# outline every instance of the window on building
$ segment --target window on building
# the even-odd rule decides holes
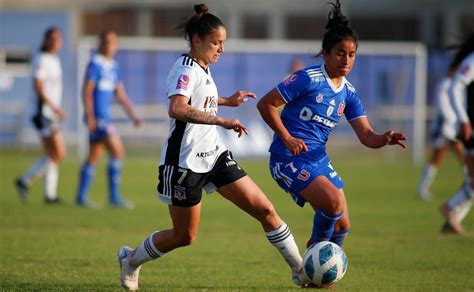
[[[132,35],[136,34],[137,24],[137,16],[135,11],[129,9],[123,8],[124,9],[118,8],[113,10],[101,11],[88,11],[84,13],[83,18],[83,33],[87,35],[96,35],[104,30],[108,29],[112,29],[120,35]]]
[[[268,25],[269,21],[268,17],[264,15],[246,15],[243,17],[242,30],[242,38],[259,39],[263,39],[268,37],[269,35]]]
[[[193,11],[188,8],[161,8],[153,10],[152,31],[153,36],[181,37],[183,34],[182,30],[175,29],[175,27],[187,21],[189,17],[193,15]]]

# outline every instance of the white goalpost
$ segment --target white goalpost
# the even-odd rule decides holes
[[[395,91],[400,92],[403,96],[394,96],[390,102],[377,101],[378,96],[370,96],[370,105],[367,109],[372,124],[383,123],[396,129],[407,133],[414,163],[424,162],[425,152],[427,117],[427,50],[423,44],[410,42],[363,42],[359,43],[358,58],[366,57],[369,63],[374,63],[371,68],[377,68],[377,62],[385,62],[385,58],[394,60],[390,70],[394,72],[398,70],[407,76],[403,82],[399,82],[402,88],[394,87]],[[258,60],[269,54],[278,58],[293,55],[315,56],[321,47],[321,41],[267,40],[253,40],[231,39],[225,43],[225,53],[219,63],[226,58],[226,53],[230,53],[235,60],[233,64],[249,66],[249,62],[241,59],[249,55],[251,60]],[[165,96],[156,96],[157,103],[136,104],[137,111],[150,121],[141,132],[131,128],[130,123],[117,123],[120,134],[124,139],[129,138],[136,143],[162,143],[168,131],[166,100]],[[83,121],[82,84],[85,70],[91,53],[97,46],[96,38],[88,37],[80,40],[77,55],[77,135],[78,155],[83,158],[87,149],[87,132]],[[162,53],[172,53],[177,54],[186,52],[188,45],[183,38],[162,38],[120,37],[119,42],[120,52],[141,53],[150,55]],[[235,146],[240,155],[265,155],[271,136],[267,128],[253,112],[243,116],[250,117],[253,131],[250,140],[243,141],[224,135],[224,139],[230,139],[228,143]],[[131,76],[135,78],[145,78],[151,83],[163,84],[163,72],[153,76],[143,68],[143,76]],[[242,80],[244,72],[230,73],[229,78],[239,85],[237,80]],[[257,146],[249,152],[248,148],[242,145],[250,143]],[[404,66],[397,67],[396,58],[403,60]],[[353,83],[358,90],[366,85]],[[355,63],[354,70],[358,67],[359,58]],[[275,86],[279,80],[275,80],[270,86]],[[121,111],[114,111],[118,115],[124,115]],[[170,68],[157,68],[161,70],[168,71]],[[219,71],[220,76],[228,71]],[[363,103],[366,97],[361,93]],[[135,96],[133,92],[129,92],[131,97]],[[122,71],[127,68],[122,67]]]

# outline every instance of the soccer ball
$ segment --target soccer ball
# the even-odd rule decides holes
[[[306,251],[304,255],[304,270],[306,274],[313,283],[318,285],[325,286],[332,284],[340,280],[344,275],[346,271],[348,262],[345,254],[341,247],[329,241],[322,241],[310,246]]]

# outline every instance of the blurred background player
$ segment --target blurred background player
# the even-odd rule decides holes
[[[451,64],[447,75],[438,85],[436,89],[436,116],[432,125],[432,143],[433,151],[429,161],[425,166],[417,188],[417,193],[420,198],[424,200],[429,200],[433,197],[430,191],[430,187],[437,173],[438,169],[451,146],[461,162],[466,178],[467,176],[467,169],[464,165],[463,151],[464,151],[462,142],[459,138],[459,125],[457,121],[456,115],[452,107],[449,99],[448,90],[451,84],[452,79],[459,65],[458,61],[454,60]]]
[[[105,149],[109,152],[110,157],[107,170],[109,195],[108,199],[110,206],[129,208],[133,208],[133,204],[123,199],[120,194],[119,187],[121,177],[122,163],[125,153],[124,147],[111,122],[111,114],[113,98],[115,95],[137,127],[141,126],[141,121],[134,112],[122,82],[118,63],[113,59],[118,47],[118,36],[114,31],[108,30],[100,34],[98,53],[93,55],[86,71],[83,89],[84,99],[85,117],[89,134],[89,153],[87,159],[81,168],[76,201],[77,206],[92,207],[97,205],[88,200],[88,192],[96,171],[96,164],[103,154]]]
[[[66,153],[63,136],[60,131],[59,122],[65,118],[65,112],[61,109],[62,89],[62,71],[61,64],[58,54],[62,46],[63,42],[61,31],[57,27],[53,27],[46,30],[43,39],[39,54],[34,57],[33,64],[33,78],[34,92],[36,96],[36,111],[32,119],[33,124],[41,136],[42,144],[46,154],[38,159],[21,177],[16,180],[16,185],[21,199],[25,201],[28,199],[28,188],[35,177],[43,175],[44,179],[44,199],[45,203],[59,203],[60,199],[58,198],[57,189],[59,173],[58,165]]]
[[[344,114],[363,145],[372,148],[378,148],[388,145],[399,145],[404,148],[405,134],[389,131],[378,135],[370,125],[360,99],[354,88],[344,77],[350,73],[355,60],[358,43],[357,33],[348,26],[348,21],[341,11],[341,4],[337,0],[329,13],[320,55],[324,58],[324,64],[306,68],[297,72],[271,90],[259,101],[257,106],[264,120],[275,132],[270,149],[270,171],[273,178],[293,199],[301,208],[308,201],[315,211],[313,229],[308,245],[322,241],[330,241],[341,246],[349,231],[350,225],[348,209],[343,189],[344,183],[333,167],[325,149],[328,137],[333,128],[339,123],[340,117]],[[277,108],[282,105],[286,105],[280,115]]]
[[[442,213],[453,232],[461,234],[465,231],[460,223],[470,210],[474,196],[474,140],[472,128],[472,124],[474,121],[474,34],[472,34],[460,47],[455,57],[455,61],[459,61],[460,65],[455,74],[449,90],[450,99],[460,124],[460,135],[463,140],[465,149],[464,157],[468,172],[469,177],[454,196],[440,207]]]
[[[219,18],[209,13],[206,4],[194,5],[196,14],[178,28],[183,28],[190,45],[189,52],[180,56],[171,69],[167,81],[167,94],[169,101],[169,114],[171,118],[170,132],[163,148],[159,169],[159,178],[158,191],[160,200],[169,205],[169,212],[174,226],[170,229],[153,232],[134,250],[123,245],[117,254],[121,270],[121,286],[133,290],[138,288],[138,279],[140,267],[144,263],[161,257],[179,247],[191,245],[197,236],[201,217],[201,199],[203,187],[208,193],[215,191],[258,220],[261,224],[269,241],[277,248],[291,268],[293,281],[299,285],[308,281],[302,270],[302,259],[289,227],[280,219],[272,204],[261,190],[237,163],[218,136],[217,126],[237,132],[239,137],[248,131],[238,119],[227,119],[217,116],[218,106],[238,107],[249,98],[255,98],[255,93],[240,91],[228,98],[219,97],[216,86],[210,72],[210,64],[217,63],[224,50],[224,42],[226,38],[226,29]]]

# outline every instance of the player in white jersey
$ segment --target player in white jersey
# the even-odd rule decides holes
[[[443,204],[440,209],[447,222],[453,231],[460,234],[465,233],[461,223],[462,220],[470,210],[474,196],[474,138],[472,128],[472,124],[474,121],[474,33],[460,46],[458,53],[455,56],[455,60],[461,64],[456,72],[449,90],[450,100],[456,113],[458,119],[461,125],[460,130],[460,135],[464,142],[465,151],[464,155],[469,177],[463,184],[457,193],[447,202]]]
[[[219,18],[207,12],[207,7],[203,4],[193,6],[196,14],[179,28],[184,28],[186,38],[190,44],[190,52],[178,58],[169,74],[167,82],[167,96],[169,100],[169,114],[171,118],[171,124],[169,136],[163,148],[159,169],[159,178],[158,191],[160,200],[168,204],[173,227],[170,229],[154,232],[145,239],[135,250],[124,246],[119,249],[118,255],[121,271],[121,286],[132,290],[138,288],[138,275],[141,265],[146,262],[163,256],[176,248],[192,244],[197,235],[200,221],[202,188],[209,192],[215,191],[255,218],[260,221],[268,239],[277,249],[291,268],[293,281],[298,285],[308,281],[302,270],[302,259],[289,228],[280,218],[268,198],[237,163],[221,141],[217,132],[217,126],[237,132],[239,136],[247,133],[246,127],[237,119],[225,119],[217,115],[218,106],[238,106],[249,98],[256,98],[252,92],[239,91],[228,98],[219,97],[217,89],[211,74],[209,65],[216,63],[224,49],[224,42],[226,38],[226,30]]]
[[[450,101],[448,90],[451,84],[453,76],[459,64],[452,62],[449,69],[448,74],[438,85],[436,89],[436,116],[432,124],[431,135],[433,151],[429,161],[425,166],[421,177],[417,187],[417,193],[420,198],[424,200],[430,200],[432,195],[429,189],[437,173],[439,167],[451,146],[455,152],[463,166],[464,164],[463,151],[464,151],[462,142],[459,138],[459,127],[455,113]],[[467,170],[464,166],[465,175],[467,176]]]
[[[59,127],[59,122],[65,118],[65,112],[61,109],[62,89],[62,72],[60,60],[57,54],[60,50],[63,42],[61,32],[58,28],[52,27],[45,32],[43,42],[38,55],[34,57],[33,66],[33,76],[34,90],[36,97],[36,109],[32,121],[41,136],[43,147],[46,153],[33,164],[21,177],[16,180],[16,186],[21,199],[25,202],[28,198],[28,188],[34,178],[41,175],[44,175],[44,201],[47,203],[60,203],[57,192],[58,176],[58,165],[60,161],[65,155],[65,149],[63,137]]]

